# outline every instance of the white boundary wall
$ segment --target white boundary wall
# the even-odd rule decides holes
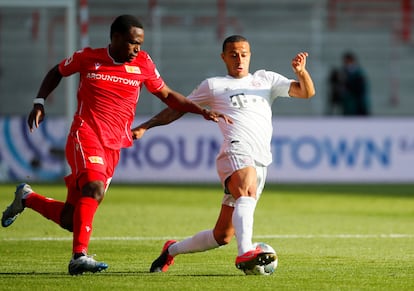
[[[274,122],[273,149],[273,163],[269,166],[268,183],[277,182],[367,182],[371,183],[396,182],[414,183],[414,118],[378,118],[360,119],[320,118],[276,118]],[[141,140],[135,142],[134,146],[124,150],[113,181],[117,183],[203,183],[218,182],[215,166],[215,158],[220,146],[222,138],[217,125],[197,117],[186,117],[170,125],[151,129]],[[0,119],[0,181],[40,181],[55,180],[62,181],[65,171],[63,157],[52,153],[64,148],[66,137],[65,122],[64,118],[48,118],[37,131],[31,134],[27,131],[26,117],[5,117]],[[147,118],[141,118],[136,124]]]

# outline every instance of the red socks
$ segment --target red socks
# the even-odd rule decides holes
[[[90,197],[82,197],[78,202],[75,209],[73,221],[73,253],[82,253],[87,254],[88,246],[90,238],[92,231],[92,224],[93,218],[98,206],[98,201]]]
[[[65,202],[58,201],[38,194],[33,192],[33,193],[29,194],[25,200],[25,206],[34,210],[42,215],[46,218],[51,220],[60,225],[61,215],[62,210]]]
[[[88,245],[92,231],[92,222],[99,203],[98,201],[90,197],[82,197],[78,202],[75,209],[73,220],[73,253],[82,253],[87,254]],[[60,225],[61,213],[65,202],[58,201],[38,194],[33,192],[25,200],[25,206],[34,210],[42,215],[46,218],[51,220]]]

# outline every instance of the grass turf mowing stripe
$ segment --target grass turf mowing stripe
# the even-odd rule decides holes
[[[358,239],[381,238],[389,239],[410,238],[414,238],[414,234],[323,234],[317,235],[307,234],[287,234],[285,235],[258,235],[253,237],[253,240],[262,239],[310,239],[319,238],[333,239],[331,238],[340,239]],[[169,239],[173,239],[182,240],[188,237],[172,237],[167,237],[97,237],[91,238],[91,240],[98,241],[161,241]],[[72,240],[72,237],[33,237],[31,238],[4,238],[0,240],[5,241],[67,241]]]

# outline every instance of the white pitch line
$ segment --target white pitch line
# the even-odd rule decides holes
[[[414,238],[414,234],[322,234],[318,235],[306,234],[287,234],[283,235],[260,235],[254,236],[254,239],[318,239],[322,238],[329,239],[337,238],[342,239],[359,239],[382,238],[390,239],[409,238]],[[182,240],[188,237],[92,237],[91,240],[98,241],[161,241],[169,239],[173,239]],[[72,237],[29,237],[25,238],[0,238],[0,241],[68,241],[72,240]]]

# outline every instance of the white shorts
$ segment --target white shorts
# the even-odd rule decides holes
[[[226,150],[222,150],[218,156],[216,162],[217,171],[224,189],[225,189],[225,193],[222,202],[223,205],[227,205],[233,207],[235,204],[235,200],[232,195],[229,194],[226,188],[226,180],[236,171],[250,166],[256,168],[257,178],[256,200],[259,200],[265,184],[267,173],[267,167],[257,163],[247,150],[242,147],[239,143],[235,143],[230,145]]]

